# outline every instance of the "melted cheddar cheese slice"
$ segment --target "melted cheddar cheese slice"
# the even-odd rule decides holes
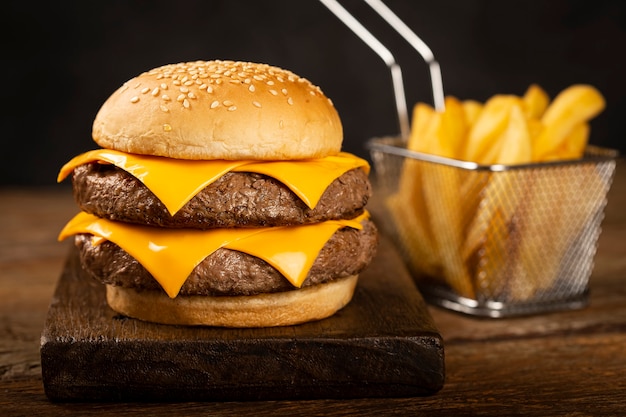
[[[113,150],[99,149],[84,153],[75,157],[62,167],[57,178],[59,182],[66,178],[77,166],[93,162],[112,164],[126,171],[137,178],[159,198],[167,208],[172,216],[199,192],[228,172],[251,172],[271,176],[286,185],[310,208],[314,208],[326,189],[334,180],[348,171],[357,168],[363,168],[368,174],[370,168],[367,161],[348,153],[342,152],[337,155],[316,159],[293,161],[273,161],[181,160],[169,158],[131,154]]]
[[[171,299],[176,297],[185,281],[196,266],[217,249],[226,248],[250,254],[266,261],[284,275],[288,281],[296,287],[300,287],[305,279],[320,250],[336,231],[344,227],[362,229],[361,221],[369,217],[368,212],[354,219],[330,221],[307,225],[261,228],[241,228],[204,230],[184,229],[166,229],[115,222],[82,212],[72,219],[60,233],[59,240],[81,233],[93,234],[92,244],[100,244],[103,240],[108,240],[118,245],[144,266],[159,283]]]

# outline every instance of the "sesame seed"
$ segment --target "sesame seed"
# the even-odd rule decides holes
[[[188,93],[189,91],[189,89],[188,88],[183,86],[184,87],[180,87],[179,90],[183,93]]]
[[[151,95],[156,97],[159,93],[159,91],[160,91],[158,87],[157,87],[152,90]]]
[[[265,83],[268,85],[273,86],[275,84],[274,81],[270,80],[269,80]]]
[[[286,88],[284,88],[280,91],[285,95],[287,95],[288,92]]]
[[[184,82],[184,85],[189,86],[194,84],[194,81],[193,80],[189,80],[189,81]]]
[[[292,105],[294,104],[293,101],[292,97],[289,97],[287,101],[288,103],[288,104]]]
[[[263,79],[263,77],[259,75],[256,75],[256,73],[253,77],[254,79],[258,81],[262,81]]]
[[[142,89],[141,92],[143,94],[145,94],[149,92],[151,90],[147,87],[146,87]]]
[[[207,88],[208,86],[205,84],[203,83],[199,86],[200,87],[198,88],[202,90]]]
[[[216,100],[212,102],[210,107],[212,108],[210,109],[213,109],[219,106],[220,102]]]
[[[176,100],[180,102],[181,101],[185,100],[186,99],[186,95],[184,94],[180,94],[177,98]]]
[[[257,101],[253,101],[252,103],[255,107],[260,108],[261,108],[261,104]]]
[[[186,98],[185,100],[184,98],[183,103],[184,108],[188,108],[186,109],[190,108],[190,104],[188,100]]]
[[[234,103],[233,102],[229,100],[226,100],[222,102],[223,105],[227,107],[232,106]]]
[[[137,103],[139,101],[139,97],[135,96],[134,96],[130,99],[131,103]]]
[[[254,92],[255,90],[255,86],[252,84],[250,84],[249,88],[248,88],[250,92]]]
[[[163,124],[163,130],[166,132],[168,132],[172,130],[172,126],[168,124]]]
[[[168,95],[164,94],[160,97],[165,101],[170,101],[171,99]]]
[[[238,108],[237,107],[233,105],[233,106],[228,107],[228,109],[226,110],[230,111],[234,111]]]
[[[207,93],[213,93],[213,91],[214,91],[212,86],[208,86],[207,89]]]
[[[179,80],[174,80],[171,82],[175,85],[179,85],[181,84]]]
[[[163,83],[160,85],[161,89],[166,90],[168,89],[168,85],[164,83]]]
[[[189,98],[191,99],[195,99],[197,98],[195,94],[193,92],[189,92],[188,95]]]
[[[270,89],[269,92],[273,95],[275,96],[279,94],[278,93],[276,90]]]
[[[169,112],[169,110],[165,105],[161,105],[160,108],[163,112]]]

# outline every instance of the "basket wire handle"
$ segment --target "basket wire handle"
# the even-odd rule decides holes
[[[410,130],[407,106],[401,69],[391,52],[340,4],[335,0],[318,0],[332,12],[382,59],[389,68],[391,73],[395,99],[399,121],[401,135],[404,140],[408,138]],[[429,47],[396,15],[380,0],[365,0],[376,12],[406,40],[411,44],[429,65],[433,95],[434,105],[437,110],[443,110],[444,106],[442,77],[439,65]]]
[[[393,28],[420,54],[429,67],[432,89],[434,107],[439,111],[445,110],[443,84],[440,66],[433,53],[426,43],[421,40],[391,9],[380,0],[364,0],[371,7]]]

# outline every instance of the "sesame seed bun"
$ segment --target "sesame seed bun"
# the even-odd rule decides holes
[[[93,138],[100,147],[126,152],[182,159],[253,159],[260,160],[317,158],[335,154],[340,151],[343,137],[341,122],[335,108],[322,91],[307,80],[283,69],[263,64],[227,61],[199,61],[162,66],[144,73],[126,82],[103,104],[93,123]]]

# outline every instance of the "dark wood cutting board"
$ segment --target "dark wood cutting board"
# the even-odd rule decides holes
[[[361,276],[352,302],[331,318],[296,326],[268,328],[236,329],[158,325],[120,316],[106,306],[104,287],[84,274],[79,264],[77,251],[72,249],[52,300],[41,338],[42,377],[46,394],[52,401],[210,401],[418,396],[432,394],[440,390],[444,382],[444,353],[443,342],[421,297],[392,245],[383,236],[375,260]]]

